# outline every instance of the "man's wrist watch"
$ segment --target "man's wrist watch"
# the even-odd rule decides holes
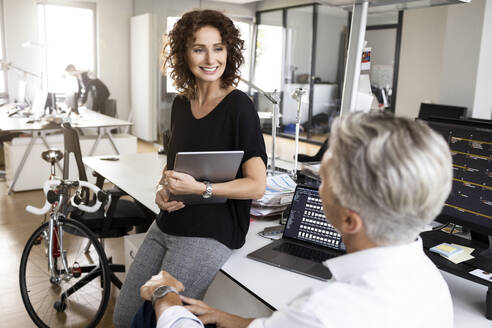
[[[211,197],[212,195],[212,184],[210,182],[206,181],[202,182],[206,185],[206,189],[205,190],[202,194],[202,197],[206,199]]]
[[[165,285],[157,287],[152,294],[152,298],[151,299],[153,308],[154,307],[157,300],[162,298],[166,296],[169,293],[175,293],[179,295],[179,293],[175,288],[171,286],[170,286]]]

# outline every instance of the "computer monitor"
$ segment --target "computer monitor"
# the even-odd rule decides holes
[[[26,87],[27,87],[26,81],[22,80],[19,80],[18,82],[17,97],[16,101],[21,104],[25,102],[26,91]]]
[[[467,109],[466,107],[462,107],[446,105],[425,103],[421,103],[418,118],[420,119],[439,118],[443,118],[460,119],[465,118],[466,113]]]
[[[45,115],[45,107],[47,100],[47,98],[48,94],[46,90],[38,89],[36,89],[34,94],[34,98],[31,107],[31,111],[35,118],[39,118]]]
[[[426,120],[430,127],[441,134],[447,141],[451,151],[453,162],[453,183],[452,190],[438,219],[440,221],[453,222],[470,229],[476,238],[492,236],[492,121],[479,120],[430,119]],[[487,242],[487,237],[480,240]]]
[[[70,113],[72,112],[76,114],[79,114],[78,107],[78,93],[76,92],[69,92],[71,93],[66,93],[64,102],[66,106],[67,106]]]

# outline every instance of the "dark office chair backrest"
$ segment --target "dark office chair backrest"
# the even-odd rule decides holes
[[[107,190],[111,195],[111,204],[107,212],[107,217],[104,217],[102,209],[95,213],[72,213],[72,218],[77,219],[83,223],[99,237],[103,238],[123,236],[135,226],[138,232],[145,232],[153,221],[153,216],[151,211],[133,201],[125,199],[119,199],[126,194],[117,187]],[[87,182],[87,177],[82,158],[78,134],[76,130],[68,123],[63,123],[65,152],[64,155],[64,171],[63,175],[65,179],[69,177],[69,158],[70,152],[74,154],[78,170],[79,179]],[[86,188],[82,188],[82,193],[81,198],[86,201],[90,201],[90,191]],[[97,179],[96,184],[99,188],[103,189],[104,179],[102,176],[96,174]]]
[[[69,179],[69,163],[70,153],[74,154],[78,170],[79,179],[84,181],[88,181],[84,165],[82,159],[82,154],[80,146],[79,139],[77,132],[71,125],[69,122],[63,123],[64,131],[64,150],[65,148],[64,156],[63,179]]]
[[[111,98],[108,98],[105,103],[104,111],[100,113],[107,115],[111,117],[116,117],[117,115],[117,111],[116,100]]]
[[[454,106],[437,104],[421,103],[418,118],[423,119],[428,119],[433,117],[437,118],[441,118],[460,119],[465,118],[467,110],[467,108],[465,107]]]

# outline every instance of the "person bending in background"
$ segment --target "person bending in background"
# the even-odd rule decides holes
[[[96,78],[90,78],[87,71],[80,71],[76,69],[74,65],[70,64],[65,68],[66,72],[73,76],[77,78],[78,86],[78,92],[76,95],[76,101],[77,103],[80,99],[81,105],[85,105],[88,101],[89,95],[90,95],[92,99],[91,110],[102,113],[102,114],[106,114],[106,102],[110,95],[109,89],[107,87],[100,79]]]
[[[348,253],[324,262],[333,274],[333,279],[321,287],[309,289],[268,318],[254,320],[239,317],[210,307],[201,301],[171,292],[159,299],[155,293],[154,300],[158,328],[203,327],[202,323],[216,323],[218,327],[266,327],[270,328],[367,327],[389,328],[398,327],[430,327],[451,328],[453,324],[453,308],[448,286],[438,270],[425,254],[419,234],[439,213],[451,189],[452,165],[450,151],[444,139],[423,123],[381,114],[352,113],[336,120],[332,127],[328,150],[323,157],[320,173],[322,181],[319,190],[326,219],[340,232]],[[170,286],[179,291],[189,287],[186,280],[182,283],[167,272],[162,272],[141,286],[141,296],[149,301],[157,287]]]
[[[240,39],[238,30],[232,21],[220,12],[209,10],[197,10],[186,13],[174,26],[168,37],[169,53],[165,55],[164,65],[169,64],[175,85],[180,93],[173,102],[171,117],[171,134],[166,166],[159,182],[155,200],[161,210],[156,220],[149,230],[130,268],[115,307],[113,321],[116,327],[129,327],[135,314],[143,302],[138,293],[139,287],[153,275],[164,269],[187,285],[184,294],[190,297],[201,299],[218,271],[231,255],[232,249],[242,248],[249,226],[251,200],[261,198],[266,187],[266,168],[267,158],[258,115],[253,103],[247,95],[235,88],[239,80],[239,69],[243,61],[244,41]],[[235,179],[229,182],[212,184],[196,181],[192,176],[173,171],[176,152],[243,150],[244,156]],[[212,195],[229,198],[225,204],[186,205],[181,202],[169,201],[169,194],[195,194],[207,197]]]

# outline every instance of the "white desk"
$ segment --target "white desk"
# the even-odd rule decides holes
[[[15,132],[32,133],[31,139],[25,150],[20,164],[16,169],[14,176],[8,190],[10,195],[21,173],[27,159],[35,143],[37,138],[41,139],[46,147],[51,148],[45,137],[46,133],[57,131],[62,129],[61,125],[52,123],[45,120],[37,121],[32,121],[33,119],[29,117],[15,116],[9,117],[9,114],[5,108],[0,108],[0,132],[15,133]],[[79,108],[80,115],[71,115],[71,125],[76,128],[98,128],[98,132],[97,137],[90,151],[91,156],[93,154],[103,136],[107,136],[114,150],[119,154],[119,151],[110,133],[110,128],[120,127],[132,125],[132,123],[127,121],[117,119],[83,108]],[[61,171],[62,168],[58,165]]]
[[[325,283],[320,281],[304,276],[248,259],[246,255],[254,250],[267,244],[269,240],[258,236],[257,232],[262,230],[266,226],[276,224],[272,222],[257,222],[252,222],[247,236],[245,245],[240,249],[234,251],[230,259],[224,264],[221,271],[261,301],[276,309],[287,303],[305,289],[311,286]],[[165,156],[154,153],[139,153],[141,154],[120,155],[120,161],[107,161],[101,160],[97,157],[84,157],[84,163],[91,168],[128,193],[147,207],[158,213],[158,207],[154,204],[155,186],[166,160]],[[453,299],[455,312],[455,327],[488,327],[492,327],[492,322],[486,319],[484,315],[486,288],[482,286],[443,272],[444,277],[449,285]]]

